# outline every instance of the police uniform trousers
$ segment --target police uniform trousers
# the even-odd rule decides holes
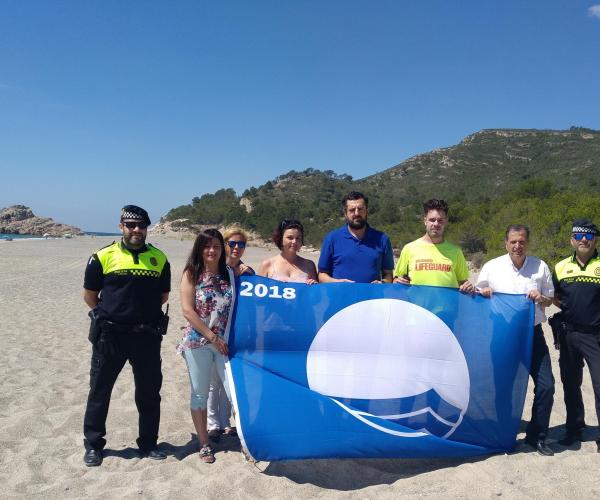
[[[142,452],[148,452],[156,448],[158,435],[160,416],[160,391],[162,384],[161,359],[160,351],[162,338],[157,335],[150,335],[124,331],[115,336],[115,354],[103,354],[93,345],[90,374],[90,388],[84,420],[84,444],[86,449],[102,450],[105,446],[106,422],[112,390],[118,376],[127,360],[132,367],[135,385],[135,401],[139,415],[139,436],[136,442]]]
[[[566,432],[572,434],[579,432],[585,428],[585,413],[581,390],[584,362],[587,363],[591,378],[595,399],[595,406],[598,420],[600,424],[600,333],[586,333],[578,331],[569,330],[561,339],[559,364],[564,393],[564,398],[566,409]],[[600,442],[600,435],[596,439]]]
[[[552,373],[551,362],[549,351],[544,335],[541,324],[534,326],[534,333],[530,374],[534,383],[534,396],[531,420],[528,425],[526,431],[526,435],[531,439],[538,439],[545,440],[548,430],[551,412],[553,404],[555,388],[555,381]]]

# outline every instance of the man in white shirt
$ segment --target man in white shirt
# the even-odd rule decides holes
[[[522,224],[509,225],[505,234],[505,243],[507,254],[487,262],[483,267],[479,275],[477,285],[481,294],[489,298],[494,292],[526,295],[535,302],[534,336],[530,374],[534,382],[534,397],[531,420],[527,427],[525,441],[532,446],[542,455],[550,456],[554,454],[545,442],[548,429],[554,394],[554,378],[552,373],[550,356],[541,325],[547,319],[543,310],[551,304],[554,291],[551,273],[546,263],[536,257],[526,256],[530,229]]]

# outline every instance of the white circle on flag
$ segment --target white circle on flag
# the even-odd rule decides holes
[[[417,305],[405,301],[393,299],[375,299],[355,303],[339,311],[320,328],[311,345],[307,357],[307,377],[310,390],[332,397],[371,400],[396,399],[418,395],[434,389],[440,397],[464,413],[468,406],[470,385],[468,369],[464,354],[456,338],[446,324],[436,315]]]

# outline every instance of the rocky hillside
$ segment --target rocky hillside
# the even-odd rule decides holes
[[[224,189],[194,198],[190,204],[171,209],[163,220],[187,219],[180,224],[209,224],[217,226],[239,223],[266,239],[282,218],[297,218],[304,223],[306,241],[318,247],[325,232],[343,223],[340,200],[349,190],[363,191],[369,198],[369,222],[389,234],[395,247],[399,248],[422,233],[421,203],[430,198],[444,198],[451,204],[449,239],[459,243],[467,253],[492,257],[503,251],[502,236],[506,224],[518,222],[530,225],[540,239],[532,241],[532,249],[551,261],[569,251],[567,226],[574,217],[589,217],[600,223],[600,131],[574,127],[568,130],[532,130],[502,129],[484,130],[468,136],[455,146],[437,149],[411,158],[396,166],[362,179],[332,172],[309,169],[301,172],[291,171],[260,186],[248,188],[239,197],[233,189]]]
[[[532,179],[549,179],[559,188],[579,186],[597,188],[600,177],[600,131],[574,127],[566,131],[499,129],[483,130],[468,136],[455,146],[437,149],[411,158],[396,166],[359,181],[366,191],[375,191],[380,196],[412,201],[434,197],[450,199],[465,198],[493,198],[513,189],[520,183]]]
[[[35,216],[30,208],[22,205],[15,205],[0,210],[0,232],[12,234],[28,234],[41,236],[46,235],[55,237],[67,234],[76,235],[84,234],[79,228],[72,226],[55,222],[53,219],[44,217]]]

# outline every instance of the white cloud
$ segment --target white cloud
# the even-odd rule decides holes
[[[588,15],[592,17],[596,17],[596,18],[600,19],[600,4],[596,4],[589,7],[588,11]]]

